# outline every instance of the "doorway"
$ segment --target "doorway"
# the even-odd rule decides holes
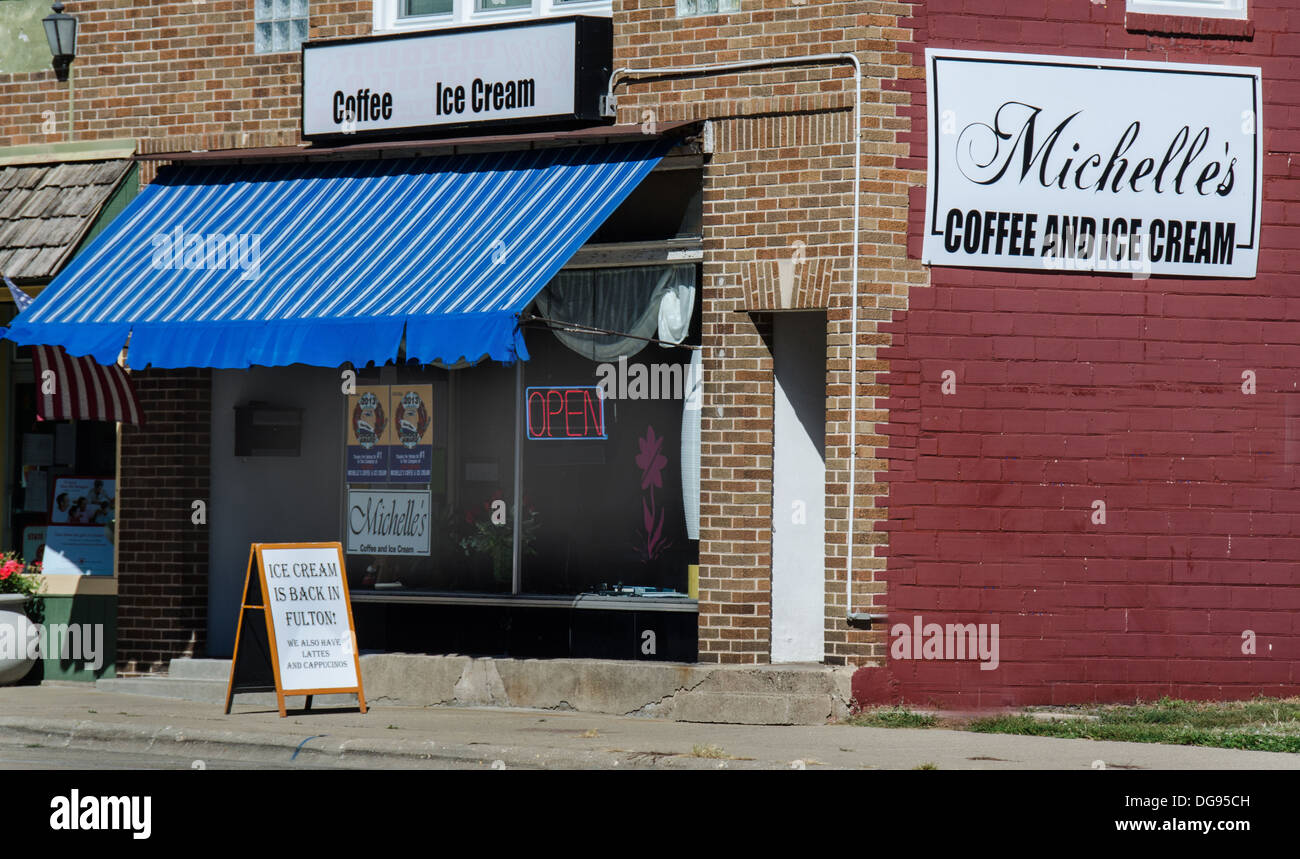
[[[771,663],[823,662],[825,647],[825,454],[826,313],[820,312],[780,312],[773,316],[774,400]]]

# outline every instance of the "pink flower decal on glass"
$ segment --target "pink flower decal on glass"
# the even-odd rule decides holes
[[[649,426],[645,437],[638,440],[641,453],[636,459],[636,463],[642,470],[642,476],[641,489],[644,490],[652,486],[663,488],[662,471],[668,460],[659,452],[664,440],[662,436],[656,437],[652,426]]]
[[[656,507],[654,487],[663,488],[662,471],[668,461],[661,451],[665,437],[656,436],[652,426],[648,426],[646,435],[638,440],[640,453],[635,460],[636,465],[642,469],[641,490],[649,490],[648,498],[642,498],[644,532],[639,532],[640,543],[636,549],[644,560],[653,560],[671,544],[664,538],[665,510]]]

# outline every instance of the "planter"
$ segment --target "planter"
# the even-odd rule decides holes
[[[36,660],[28,657],[28,643],[36,639],[34,626],[23,609],[28,598],[22,594],[2,594],[0,598],[0,685],[9,685],[22,680],[35,664]]]

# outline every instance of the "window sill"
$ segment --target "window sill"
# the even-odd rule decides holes
[[[511,23],[577,15],[609,17],[613,14],[611,0],[583,0],[579,2],[558,4],[550,0],[544,0],[539,11],[533,6],[520,8],[482,9],[462,8],[452,13],[402,17],[397,16],[398,3],[394,0],[374,0],[373,36],[416,31],[429,32],[452,28],[463,28],[502,23]]]
[[[1255,32],[1254,24],[1250,20],[1162,14],[1126,13],[1125,26],[1127,31],[1165,36],[1178,36],[1207,38],[1252,40]]]

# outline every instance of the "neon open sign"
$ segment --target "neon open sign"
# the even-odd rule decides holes
[[[526,405],[527,435],[529,439],[548,440],[607,439],[602,397],[598,386],[580,387],[531,387],[526,389]]]

